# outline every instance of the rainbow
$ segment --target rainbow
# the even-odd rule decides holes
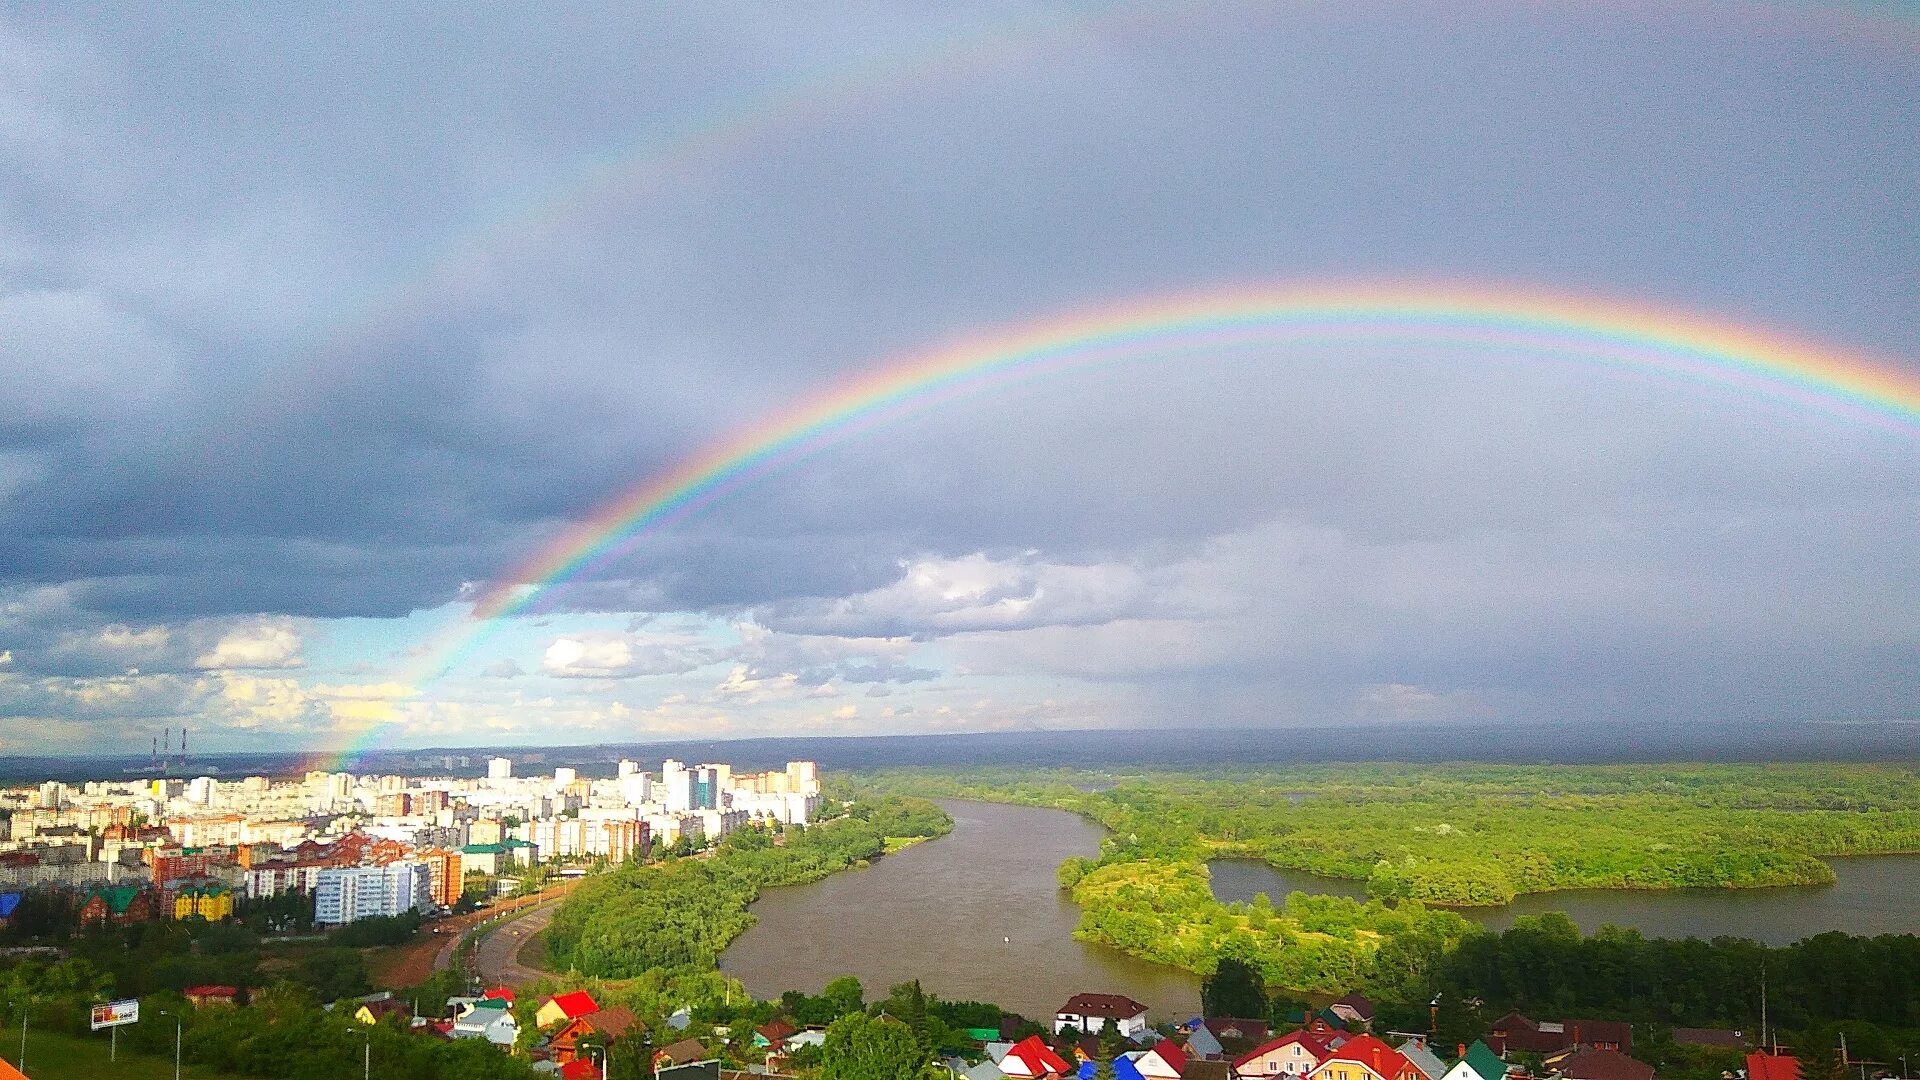
[[[1794,408],[1850,418],[1920,440],[1920,374],[1892,363],[1696,314],[1610,299],[1498,287],[1388,283],[1352,283],[1240,288],[1149,298],[986,333],[884,362],[793,407],[720,441],[614,498],[555,537],[484,592],[442,645],[425,651],[426,667],[412,684],[429,684],[455,667],[500,627],[570,580],[609,563],[665,527],[796,462],[881,424],[963,397],[1053,373],[1158,357],[1208,355],[1249,348],[1330,349],[1356,345],[1438,346],[1550,363],[1574,362],[1786,402]]]

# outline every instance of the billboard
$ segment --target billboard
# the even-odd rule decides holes
[[[138,999],[123,999],[93,1006],[91,1010],[91,1029],[95,1030],[138,1022]]]

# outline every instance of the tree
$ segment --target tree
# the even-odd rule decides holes
[[[1262,1018],[1267,1015],[1267,996],[1265,984],[1257,970],[1246,961],[1233,957],[1222,957],[1213,975],[1205,978],[1202,983],[1202,1008],[1205,1015],[1221,1017]]]
[[[852,976],[842,976],[829,981],[823,989],[821,996],[828,1004],[836,1016],[844,1016],[851,1013],[861,1012],[865,1006],[863,986],[857,978]]]
[[[928,1058],[911,1030],[905,1024],[887,1017],[872,1017],[856,1013],[841,1017],[828,1027],[822,1050],[821,1080],[916,1080]]]

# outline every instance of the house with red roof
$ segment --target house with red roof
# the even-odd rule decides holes
[[[1158,1042],[1134,1059],[1134,1068],[1144,1080],[1179,1080],[1188,1064],[1189,1056],[1184,1047],[1167,1038]]]
[[[1408,1059],[1386,1043],[1371,1035],[1359,1035],[1347,1040],[1309,1074],[1309,1080],[1420,1080],[1419,1071]]]
[[[1306,1077],[1333,1053],[1333,1048],[1325,1037],[1303,1030],[1289,1033],[1261,1044],[1233,1061],[1234,1069],[1240,1076],[1249,1078]]]
[[[1074,1073],[1074,1067],[1043,1042],[1039,1036],[1030,1036],[1012,1046],[996,1063],[1003,1076],[1025,1080],[1059,1080]]]
[[[538,1028],[543,1029],[598,1012],[600,1008],[587,991],[574,991],[549,997],[538,1008],[535,1019]]]
[[[186,987],[181,992],[195,1008],[226,1006],[237,1005],[238,991],[236,987],[221,985],[197,985]]]
[[[485,990],[480,997],[484,999],[504,1000],[510,1006],[515,1002],[515,993],[512,988],[504,986],[498,986]]]
[[[1795,1056],[1754,1052],[1746,1056],[1748,1080],[1802,1080],[1803,1074],[1801,1064]]]
[[[562,1080],[599,1080],[602,1070],[600,1065],[588,1058],[580,1058],[569,1061],[557,1070],[557,1076]]]

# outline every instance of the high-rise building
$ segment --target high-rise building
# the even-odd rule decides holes
[[[664,790],[660,797],[669,813],[685,812],[693,807],[692,776],[682,763],[673,759],[665,759],[662,768],[662,786]]]
[[[786,769],[790,790],[797,793],[808,795],[820,794],[816,763],[811,761],[794,761],[787,763]]]
[[[322,924],[337,925],[375,916],[394,916],[410,911],[428,911],[432,907],[431,874],[428,864],[410,860],[402,860],[379,866],[342,867],[319,870],[315,880],[315,921]]]
[[[577,770],[572,767],[556,767],[553,776],[553,787],[558,790],[563,790],[576,781],[577,777]]]
[[[505,757],[493,757],[488,760],[488,780],[501,780],[510,779],[512,775],[512,760]]]
[[[628,759],[622,759],[618,764],[617,779],[623,779],[641,772],[638,762]]]

